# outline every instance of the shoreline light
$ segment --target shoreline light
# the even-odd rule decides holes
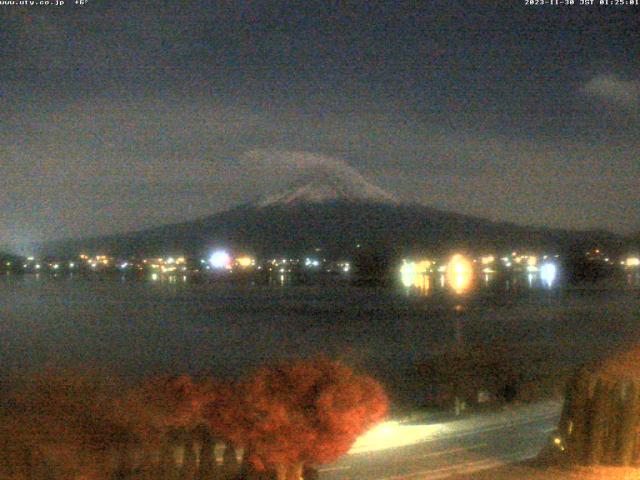
[[[223,269],[227,267],[231,262],[231,258],[229,254],[224,250],[220,250],[213,252],[209,259],[209,263],[213,268],[218,269]]]
[[[407,288],[414,288],[423,293],[425,293],[430,290],[431,286],[430,277],[429,275],[431,270],[432,262],[429,260],[422,260],[416,263],[412,261],[410,262],[404,261],[400,269],[400,275],[403,286]]]
[[[244,256],[236,258],[236,263],[241,267],[246,268],[255,265],[255,260],[251,257],[247,256]]]
[[[552,286],[555,281],[557,273],[557,268],[555,264],[551,263],[544,263],[540,268],[540,277],[545,285],[549,288]]]
[[[631,268],[640,266],[640,258],[636,257],[630,257],[625,260],[626,267]]]
[[[448,285],[458,294],[464,293],[470,289],[473,278],[473,265],[466,257],[460,254],[457,254],[452,257],[447,265],[446,272],[446,277]]]

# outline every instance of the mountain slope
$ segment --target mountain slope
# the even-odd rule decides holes
[[[453,248],[466,248],[475,250],[534,249],[564,250],[575,244],[592,244],[619,249],[627,240],[607,232],[581,232],[531,227],[495,222],[480,218],[441,211],[420,204],[402,204],[391,194],[376,186],[344,161],[305,152],[287,152],[254,150],[245,154],[242,159],[248,166],[276,178],[289,180],[289,186],[252,203],[194,221],[162,226],[137,232],[98,238],[52,243],[44,246],[45,253],[74,255],[82,251],[120,255],[151,255],[173,253],[204,255],[218,245],[263,255],[303,254],[319,247],[328,255],[352,255],[360,244],[361,248],[398,252],[425,249],[435,253]]]
[[[564,250],[577,243],[592,244],[619,250],[626,240],[609,232],[579,232],[520,226],[440,211],[425,206],[360,202],[335,201],[322,203],[302,202],[291,204],[277,204],[261,207],[246,205],[212,216],[185,223],[163,226],[143,231],[106,237],[53,243],[46,246],[45,251],[50,254],[77,253],[83,250],[121,255],[151,255],[173,253],[205,255],[213,248],[221,246],[250,251],[260,255],[304,254],[319,246],[328,255],[350,255],[357,252],[356,247],[394,252],[418,251],[445,252],[453,248],[464,248],[475,250],[542,248],[553,250]]]

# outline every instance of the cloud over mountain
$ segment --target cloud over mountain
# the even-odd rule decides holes
[[[599,98],[610,104],[620,107],[631,109],[640,108],[640,81],[636,80],[624,80],[613,74],[607,74],[605,75],[598,75],[589,80],[582,88],[582,92],[587,95]]]
[[[253,168],[282,180],[277,190],[268,193],[257,203],[262,206],[306,202],[318,203],[336,200],[358,202],[389,203],[394,204],[398,202],[395,196],[374,184],[346,162],[329,156],[299,151],[257,150],[251,150],[243,155],[243,162]]]

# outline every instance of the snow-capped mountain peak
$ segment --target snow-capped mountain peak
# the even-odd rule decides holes
[[[368,180],[355,169],[343,161],[328,157],[304,152],[268,152],[267,160],[276,164],[281,168],[283,164],[289,170],[285,173],[291,180],[288,187],[266,196],[257,203],[261,207],[276,205],[300,203],[321,203],[333,201],[364,202],[394,204],[398,202],[393,195]]]

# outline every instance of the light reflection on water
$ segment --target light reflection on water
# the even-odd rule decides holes
[[[115,276],[38,277],[14,275],[0,277],[0,368],[37,368],[43,365],[99,365],[136,376],[152,372],[208,372],[233,375],[264,362],[291,356],[321,353],[340,358],[385,380],[390,385],[411,381],[410,366],[459,342],[468,345],[499,340],[534,352],[555,368],[584,360],[630,340],[640,339],[640,299],[636,291],[531,288],[524,274],[519,284],[510,278],[494,278],[486,285],[482,276],[474,292],[458,298],[432,278],[429,297],[409,297],[399,288],[361,288],[338,282],[321,285],[263,285],[201,281],[155,281]],[[413,395],[410,386],[402,387],[402,395]]]

